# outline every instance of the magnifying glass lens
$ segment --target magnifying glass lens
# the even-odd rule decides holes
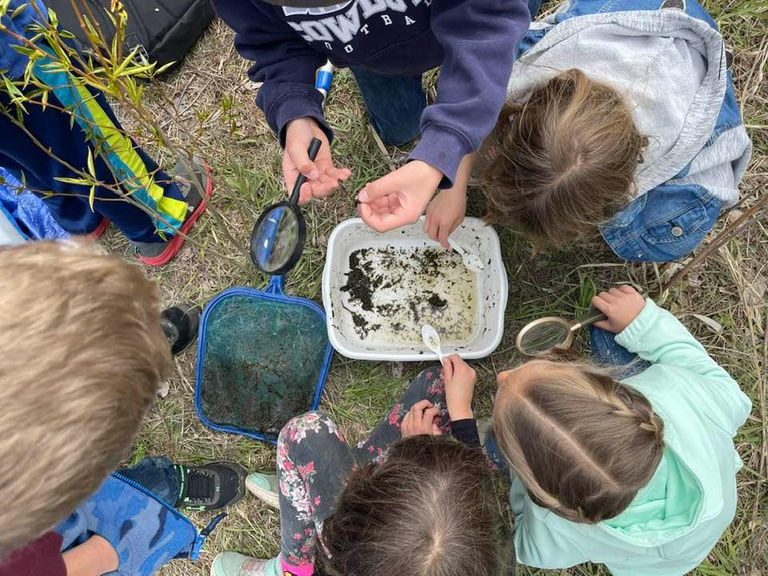
[[[267,273],[272,273],[284,267],[289,261],[298,247],[300,237],[299,222],[296,213],[288,205],[280,205],[273,208],[265,214],[253,236],[252,245],[252,250],[255,254],[258,266]]]
[[[558,347],[563,347],[567,345],[570,334],[570,328],[568,324],[562,321],[553,320],[551,321],[544,321],[525,329],[520,338],[519,343],[520,350],[526,354],[534,356],[546,353],[552,349]]]

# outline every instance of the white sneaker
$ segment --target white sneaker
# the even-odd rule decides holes
[[[280,566],[279,557],[268,560],[264,560],[252,558],[228,550],[217,555],[214,559],[210,573],[211,576],[280,576]]]
[[[248,476],[245,481],[246,487],[252,494],[270,506],[279,510],[279,486],[277,476],[273,475],[255,473]]]

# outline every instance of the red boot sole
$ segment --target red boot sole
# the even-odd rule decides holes
[[[162,266],[168,263],[177,255],[184,243],[185,238],[182,234],[186,235],[188,233],[205,210],[212,194],[213,183],[211,170],[207,163],[203,160],[203,164],[208,180],[205,192],[205,196],[200,204],[192,214],[185,220],[180,229],[181,234],[177,233],[169,243],[165,250],[156,257],[139,257],[140,261],[151,266]]]

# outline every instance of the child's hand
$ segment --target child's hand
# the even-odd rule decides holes
[[[431,239],[438,241],[444,248],[449,248],[448,237],[461,223],[465,217],[467,197],[466,187],[456,187],[442,191],[432,200],[427,208],[424,229]]]
[[[358,209],[360,217],[371,227],[379,232],[383,232],[416,222],[423,213],[442,178],[442,172],[424,162],[415,160],[373,182],[368,183],[358,195],[359,204]]]
[[[645,299],[635,289],[628,285],[622,285],[617,288],[612,288],[593,297],[592,305],[607,316],[607,320],[595,323],[596,327],[615,333],[620,333],[638,316],[645,306]]]
[[[313,118],[304,117],[290,121],[287,126],[285,148],[282,159],[282,166],[288,192],[290,193],[300,173],[304,174],[307,178],[307,182],[301,186],[299,204],[305,204],[315,197],[329,196],[338,188],[340,180],[346,180],[352,174],[348,168],[336,168],[333,163],[330,146],[326,135]],[[309,145],[313,137],[320,139],[322,143],[314,163],[309,159],[308,152]]]
[[[401,434],[402,438],[419,435],[441,435],[441,432],[434,420],[441,414],[439,408],[435,407],[430,401],[425,399],[420,401],[413,405],[409,412],[404,417],[401,424]]]
[[[443,375],[445,386],[446,403],[450,418],[454,421],[473,418],[472,403],[474,388],[476,381],[476,371],[457,355],[455,354],[445,358],[443,364]]]

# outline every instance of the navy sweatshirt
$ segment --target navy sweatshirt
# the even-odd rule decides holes
[[[321,8],[295,8],[275,6],[261,0],[213,0],[217,12],[236,32],[235,46],[242,56],[255,62],[248,74],[253,81],[263,83],[256,100],[284,146],[284,128],[290,120],[306,116],[315,118],[331,137],[331,132],[323,118],[321,96],[314,88],[315,71],[329,59],[337,67],[361,66],[386,75],[400,76],[415,75],[442,65],[435,104],[426,107],[421,120],[422,139],[411,154],[411,159],[423,160],[441,171],[449,182],[453,182],[461,157],[476,150],[493,127],[504,101],[518,42],[529,27],[530,17],[526,0],[350,0],[334,6]]]

